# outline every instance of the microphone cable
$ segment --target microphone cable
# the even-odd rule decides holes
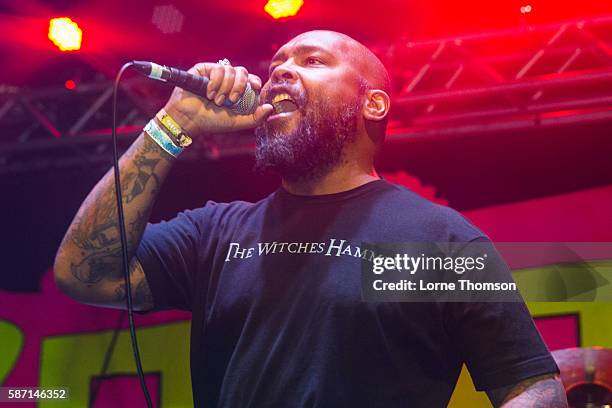
[[[94,407],[100,389],[101,383],[107,373],[110,362],[113,356],[118,338],[122,328],[124,319],[126,314],[126,311],[121,310],[119,314],[119,318],[114,328],[111,340],[105,352],[104,357],[102,368],[98,374],[99,381],[95,382],[91,393],[90,398],[89,407]]]
[[[118,217],[122,255],[122,263],[126,293],[126,303],[130,334],[132,349],[141,388],[143,392],[146,402],[148,408],[152,408],[151,398],[144,377],[138,346],[133,315],[133,308],[129,270],[129,261],[128,254],[127,239],[122,201],[122,195],[120,179],[119,160],[117,145],[116,125],[117,119],[117,96],[119,83],[124,72],[133,65],[133,62],[128,62],[121,67],[115,79],[113,89],[112,112],[112,133],[113,155],[114,177],[117,203]]]

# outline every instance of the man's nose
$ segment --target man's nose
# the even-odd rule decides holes
[[[271,82],[289,82],[291,83],[297,81],[297,75],[295,71],[291,67],[287,60],[286,62],[274,68],[271,77]]]

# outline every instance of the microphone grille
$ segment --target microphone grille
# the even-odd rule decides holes
[[[251,88],[250,84],[247,83],[245,91],[235,104],[232,105],[231,109],[236,113],[243,115],[249,114],[253,113],[256,109],[259,103],[259,96],[257,92]]]

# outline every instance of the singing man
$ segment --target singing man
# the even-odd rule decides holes
[[[446,407],[464,363],[478,390],[485,391],[495,407],[567,407],[567,403],[557,368],[523,303],[364,302],[361,298],[361,258],[352,252],[364,242],[486,242],[487,237],[454,210],[433,204],[405,188],[381,180],[372,163],[384,140],[390,105],[389,75],[380,60],[362,44],[344,34],[328,31],[312,31],[299,35],[281,47],[271,60],[267,82],[227,63],[199,63],[189,73],[210,78],[205,98],[176,88],[162,111],[154,118],[119,161],[129,249],[132,294],[137,311],[180,309],[192,312],[191,343],[191,379],[196,407]],[[245,129],[256,129],[256,167],[277,172],[283,181],[277,190],[259,202],[206,203],[203,207],[179,213],[174,220],[153,224],[147,222],[161,186],[182,150],[189,149],[189,139]],[[87,196],[66,233],[55,260],[55,278],[59,288],[79,302],[123,309],[125,300],[113,175],[110,170]],[[225,100],[238,101],[247,84],[260,91],[260,105],[252,115],[239,115],[224,107]]]

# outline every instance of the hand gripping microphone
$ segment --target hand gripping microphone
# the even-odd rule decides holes
[[[142,74],[150,78],[166,82],[191,92],[202,97],[206,97],[206,91],[209,80],[207,77],[197,76],[176,68],[164,66],[152,62],[142,61],[133,61],[132,67]],[[258,93],[252,89],[248,82],[244,92],[234,104],[226,98],[224,105],[236,113],[244,115],[253,113],[257,107],[259,103]]]

